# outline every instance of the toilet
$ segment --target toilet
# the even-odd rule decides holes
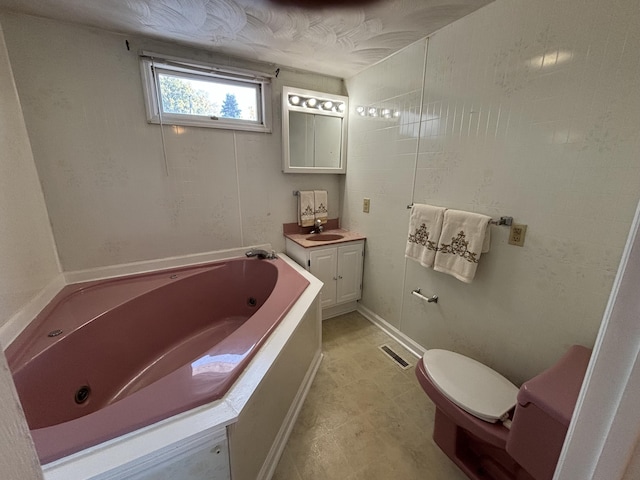
[[[436,406],[433,439],[444,452],[471,480],[551,480],[554,472],[590,357],[591,349],[574,344],[556,364],[518,388],[503,376],[479,362],[454,352],[436,349],[428,350],[418,363],[415,370],[419,383]]]

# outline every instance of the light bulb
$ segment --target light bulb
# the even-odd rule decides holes
[[[310,107],[312,108],[316,106],[317,102],[318,101],[314,98],[309,98],[306,103],[308,107]]]
[[[295,105],[299,105],[300,101],[300,99],[298,96],[294,95],[292,96],[290,96],[289,99],[290,104]]]

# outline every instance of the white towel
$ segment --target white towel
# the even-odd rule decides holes
[[[314,212],[316,221],[317,219],[321,219],[322,225],[326,223],[328,219],[328,198],[327,191],[321,190],[314,190],[313,192],[314,196],[315,210]]]
[[[305,227],[314,225],[315,213],[314,191],[300,191],[298,197],[298,225]]]
[[[443,226],[434,263],[434,270],[449,274],[466,283],[470,283],[474,278],[481,253],[489,252],[490,238],[489,217],[484,215],[456,210],[447,210],[444,215]]]
[[[425,267],[433,267],[438,243],[440,236],[445,212],[445,208],[421,204],[414,204],[411,211],[408,236],[405,254],[406,257],[416,261]]]

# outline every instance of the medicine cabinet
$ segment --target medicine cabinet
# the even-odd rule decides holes
[[[283,146],[283,172],[288,173],[331,173],[344,174],[346,170],[346,144],[348,97],[284,86],[282,94]]]

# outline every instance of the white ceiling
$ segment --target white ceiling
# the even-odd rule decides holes
[[[129,34],[140,34],[237,56],[340,77],[347,78],[421,38],[491,2],[490,0],[217,0],[0,0],[0,9],[23,13],[87,25]],[[325,5],[320,8],[305,8],[283,4]]]

